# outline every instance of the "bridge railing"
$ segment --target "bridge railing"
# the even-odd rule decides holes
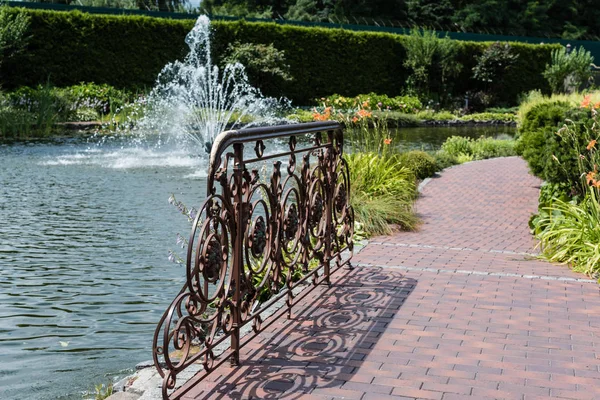
[[[216,139],[212,147],[207,182],[207,196],[193,223],[187,249],[185,285],[162,316],[154,335],[153,354],[155,365],[163,379],[163,398],[178,398],[228,359],[234,366],[240,363],[240,349],[258,333],[284,314],[291,315],[292,308],[320,283],[330,284],[330,274],[351,262],[354,216],[350,201],[350,183],[348,167],[342,156],[344,136],[343,128],[335,121],[303,124],[255,128],[223,132]],[[177,375],[195,364],[202,366],[193,378],[181,385],[177,381]]]

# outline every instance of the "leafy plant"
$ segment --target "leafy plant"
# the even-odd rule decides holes
[[[582,84],[588,81],[592,75],[591,68],[594,58],[589,51],[587,51],[582,47],[576,48],[569,52],[567,48],[563,47],[552,52],[551,57],[551,63],[546,65],[546,69],[543,73],[554,93],[570,93],[578,90]]]
[[[394,224],[403,229],[415,229],[418,220],[413,211],[413,204],[417,193],[415,178],[413,172],[404,166],[394,157],[382,157],[376,153],[356,153],[345,156],[349,166],[351,185],[351,202],[354,209],[356,220],[362,224],[364,231],[371,235],[386,234],[391,232],[390,224]]]
[[[434,153],[434,157],[436,162],[436,170],[439,171],[454,165],[459,164],[456,156],[452,155],[447,152],[443,150],[440,150]]]
[[[223,64],[229,64],[238,63],[243,64],[245,68],[251,83],[271,94],[277,91],[276,84],[277,81],[292,81],[293,78],[290,72],[290,66],[286,63],[285,52],[277,49],[272,43],[267,45],[258,43],[244,43],[236,42],[228,44],[227,51],[227,55],[223,60]],[[274,93],[280,95],[282,93]]]
[[[410,34],[405,38],[404,45],[407,54],[403,64],[413,71],[408,81],[408,87],[421,97],[426,98],[436,95],[443,102],[451,91],[451,78],[456,76],[463,66],[457,62],[458,44],[447,37],[441,38],[433,31],[417,29],[412,29]]]
[[[471,154],[471,148],[470,146],[472,139],[467,137],[459,136],[453,136],[449,138],[442,144],[441,149],[451,156],[456,157],[461,153],[466,154]]]
[[[30,25],[30,19],[24,12],[20,10],[15,13],[10,11],[8,5],[0,5],[0,64],[6,59],[21,51],[24,47],[27,41],[26,34]]]
[[[519,55],[513,52],[512,47],[509,43],[505,43],[495,42],[486,49],[480,56],[476,57],[477,64],[473,69],[473,78],[478,81],[483,83],[484,88],[483,93],[474,97],[479,100],[485,108],[495,101],[496,96],[504,87],[504,79],[507,73],[517,62]]]
[[[423,151],[417,151],[411,151],[401,154],[398,158],[399,163],[403,166],[408,168],[413,171],[417,179],[424,179],[434,175],[437,170],[437,163],[434,157]]]

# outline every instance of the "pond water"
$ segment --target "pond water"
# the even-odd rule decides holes
[[[86,390],[92,390],[94,385],[127,375],[136,363],[150,359],[152,337],[156,322],[184,282],[185,269],[168,261],[168,250],[176,248],[176,233],[186,236],[190,223],[167,201],[171,193],[188,205],[198,206],[204,198],[206,159],[174,147],[134,146],[122,141],[108,141],[99,145],[85,139],[64,139],[55,141],[0,144],[0,355],[0,399],[81,399]],[[406,148],[432,149],[439,147],[447,137],[458,134],[474,137],[513,134],[513,128],[418,128],[404,129],[394,134],[394,143]]]

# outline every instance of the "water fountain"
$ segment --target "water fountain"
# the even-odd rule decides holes
[[[276,118],[276,114],[287,102],[263,97],[259,90],[250,85],[243,65],[236,63],[227,65],[221,70],[211,61],[211,37],[210,22],[208,16],[200,16],[185,40],[191,50],[183,61],[177,61],[167,64],[159,74],[156,85],[148,97],[144,116],[136,125],[133,132],[143,137],[152,134],[160,135],[159,143],[175,139],[179,144],[191,144],[197,152],[198,146],[209,152],[215,137],[228,128],[237,128],[253,125],[280,123],[286,120]]]

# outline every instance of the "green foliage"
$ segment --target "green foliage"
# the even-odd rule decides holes
[[[600,206],[597,189],[590,188],[581,203],[569,202],[557,198],[548,206],[542,208],[540,214],[532,223],[536,237],[540,242],[544,257],[553,262],[559,262],[571,264],[576,271],[597,276],[600,272]]]
[[[576,48],[569,52],[565,47],[553,51],[551,61],[546,67],[543,75],[548,81],[551,88],[554,93],[570,93],[578,90],[582,84],[587,82],[592,76],[591,68],[594,58],[589,51],[587,51],[582,47]]]
[[[405,38],[406,57],[403,64],[413,71],[408,82],[409,89],[424,98],[430,98],[435,95],[442,101],[452,90],[451,78],[456,77],[463,66],[457,62],[458,44],[447,37],[442,38],[438,37],[436,32],[416,29],[412,29],[410,35]]]
[[[104,400],[112,395],[114,390],[112,385],[114,384],[110,383],[107,385],[101,384],[95,385],[94,390],[95,388],[95,395],[94,400]]]
[[[505,74],[516,62],[518,58],[518,54],[513,53],[511,45],[508,43],[503,43],[495,42],[486,49],[483,54],[477,57],[477,64],[473,69],[473,77],[478,80],[487,84],[500,84]]]
[[[424,110],[416,114],[416,117],[421,120],[428,121],[450,121],[458,119],[454,114],[448,111],[444,111],[436,112],[433,110]]]
[[[399,164],[411,170],[415,174],[416,178],[421,180],[433,176],[437,170],[438,166],[435,158],[424,151],[410,151],[400,155],[398,159]]]
[[[454,165],[459,164],[456,156],[450,154],[444,150],[440,150],[434,153],[434,158],[436,162],[436,170],[439,171]]]
[[[481,137],[476,140],[471,142],[470,143],[470,154],[477,160],[500,157],[516,156],[516,152],[514,148],[516,142],[513,140],[500,140],[491,138]]]
[[[0,107],[0,139],[23,139],[29,137],[34,126],[36,118],[35,115],[27,111],[15,108],[4,103]]]
[[[504,113],[486,112],[481,113],[477,113],[465,115],[459,118],[462,121],[468,122],[471,121],[479,122],[482,121],[492,121],[511,122],[515,122],[517,118],[514,113]]]
[[[577,132],[576,136],[579,142],[578,148],[585,147],[585,140],[581,134],[591,122],[589,111],[574,108],[571,102],[557,101],[550,99],[546,102],[542,102],[534,106],[527,111],[520,122],[521,126],[519,130],[520,134],[517,147],[517,151],[527,162],[532,173],[546,181],[554,183],[567,182],[573,187],[578,186],[579,178],[577,168],[580,153],[572,146],[566,146],[563,136],[557,134],[567,118],[575,121],[573,129]]]
[[[482,137],[475,140],[466,137],[452,136],[445,141],[442,145],[442,151],[451,157],[454,157],[458,163],[475,160],[479,160],[491,158],[512,156],[516,155],[515,146],[516,142],[513,140],[505,140]]]
[[[351,190],[351,202],[354,209],[356,220],[363,225],[365,231],[370,235],[387,234],[391,232],[390,224],[394,224],[403,229],[414,229],[417,223],[417,219],[413,211],[413,203],[417,193],[415,178],[413,172],[407,168],[402,166],[395,157],[383,157],[376,153],[355,153],[345,156],[350,170]]]
[[[22,11],[12,12],[7,5],[0,5],[0,64],[6,59],[21,51],[25,45],[27,40],[26,34],[29,28],[30,22],[30,18]]]
[[[486,107],[495,102],[498,95],[504,90],[505,84],[504,80],[507,74],[516,63],[520,55],[513,52],[512,47],[509,43],[502,43],[496,42],[489,46],[480,56],[476,56],[477,63],[473,69],[473,78],[483,84],[483,90],[475,94],[471,106],[477,108],[478,105]]]
[[[384,94],[377,94],[372,92],[368,94],[360,94],[354,97],[348,97],[335,94],[315,100],[318,104],[327,107],[331,106],[337,109],[344,109],[344,110],[357,108],[366,102],[369,107],[381,110],[400,111],[406,114],[412,114],[418,112],[423,106],[419,99],[414,96],[400,96],[390,97]]]
[[[441,149],[442,150],[449,155],[457,158],[459,154],[471,154],[471,145],[472,139],[467,137],[457,136],[453,136],[449,138],[442,144]]]
[[[13,89],[22,86],[35,86],[50,79],[55,86],[64,87],[87,81],[135,90],[152,86],[158,74],[166,63],[182,58],[187,50],[183,39],[193,25],[193,20],[178,20],[133,16],[114,16],[86,14],[79,12],[61,12],[25,10],[31,21],[27,50],[5,61],[0,70],[3,87]],[[406,83],[412,69],[404,66],[406,36],[384,33],[365,32],[240,21],[212,21],[213,36],[212,51],[217,65],[226,57],[229,44],[237,42],[270,45],[284,53],[293,81],[278,81],[276,90],[298,104],[310,104],[313,99],[336,93],[352,97],[360,93],[375,92],[393,97],[405,92]],[[547,83],[541,74],[550,59],[550,53],[557,45],[533,45],[516,43],[511,45],[514,53],[519,55],[517,62],[508,75],[498,101],[513,103],[519,94],[537,88],[546,89]],[[475,64],[474,55],[482,54],[491,43],[441,40],[445,43],[452,42],[456,48],[456,64],[465,65],[453,81],[455,95],[478,90],[479,83],[470,78]],[[439,92],[440,74],[434,71],[431,76],[432,91]],[[435,68],[451,68],[434,61]],[[7,11],[13,16],[19,9],[12,8]]]
[[[237,42],[228,44],[227,55],[222,61],[223,65],[230,63],[240,63],[244,66],[249,78],[251,84],[261,88],[268,95],[282,96],[280,87],[282,81],[290,81],[294,79],[289,73],[290,68],[286,61],[284,51],[280,51],[271,44],[265,45],[266,44],[244,43]]]

